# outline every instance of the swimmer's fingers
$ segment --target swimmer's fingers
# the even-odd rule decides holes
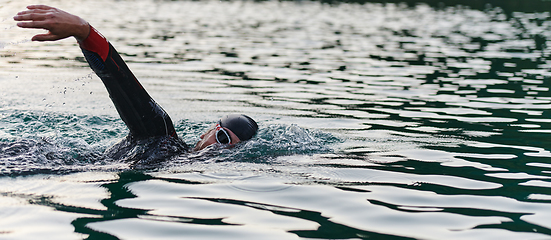
[[[26,7],[28,8],[26,9],[38,9],[47,10],[54,9],[56,8],[45,5],[30,5]]]
[[[54,41],[62,39],[69,37],[70,36],[62,36],[53,34],[50,32],[46,34],[40,34],[33,36],[32,41]]]
[[[14,20],[18,21],[17,26],[24,28],[46,29],[50,32],[46,34],[40,34],[33,37],[33,41],[53,41],[73,36],[79,39],[85,39],[87,36],[89,31],[89,27],[88,23],[79,17],[53,7],[42,5],[32,5],[27,7],[29,10],[21,12],[14,16]]]
[[[44,20],[48,18],[52,18],[52,14],[48,12],[43,10],[38,10],[40,11],[24,11],[17,14],[13,19],[16,21],[37,21]]]
[[[72,35],[69,31],[59,30],[55,25],[57,24],[46,21],[32,21],[30,22],[19,22],[17,25],[22,28],[26,28],[45,29],[50,31],[46,34],[41,34],[35,35],[32,39],[32,41],[54,41],[66,38],[72,36]]]
[[[44,5],[31,5],[26,7],[29,10],[22,11],[18,13],[14,16],[14,20],[19,21],[40,20],[42,20],[46,18],[51,17],[57,12],[64,12],[55,8]]]
[[[34,21],[22,22],[17,23],[17,26],[23,28],[36,28],[45,29],[49,29],[49,24],[47,21],[41,20],[32,20]]]
[[[44,29],[48,30],[48,33],[44,34],[40,34],[33,36],[32,41],[54,41],[66,38],[71,36],[72,35],[69,31],[63,30],[59,30],[59,27],[54,26],[57,24],[47,21],[31,21],[27,22],[19,22],[17,25],[22,28]]]

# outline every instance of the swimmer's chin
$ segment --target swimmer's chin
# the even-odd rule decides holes
[[[199,141],[195,146],[192,151],[195,152],[201,151],[209,149],[212,149],[216,147],[214,146],[218,144],[214,144],[206,145],[205,147],[205,143],[203,141]]]
[[[203,144],[203,141],[198,141],[200,142],[197,142],[195,146],[192,150],[194,152],[202,150],[205,148],[209,147],[207,146],[203,146],[204,142]]]
[[[200,143],[199,141],[193,149],[192,152],[210,151],[213,150],[232,149],[231,148],[235,147],[235,144],[229,145],[231,144],[221,144],[217,143],[205,146],[199,145]]]

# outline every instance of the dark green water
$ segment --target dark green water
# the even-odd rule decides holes
[[[82,16],[103,33],[122,54],[139,80],[175,121],[178,132],[189,145],[197,142],[199,134],[220,116],[238,111],[257,118],[261,128],[256,138],[237,148],[183,155],[152,168],[134,169],[104,157],[102,152],[127,134],[100,81],[87,66],[73,39],[52,43],[34,43],[27,40],[40,31],[17,29],[11,17],[31,2],[3,1],[0,7],[0,239],[544,239],[551,238],[551,140],[550,50],[547,39],[551,38],[551,18],[545,1],[460,2],[464,5],[456,7],[457,1],[399,4],[375,2],[326,4],[317,2],[253,2],[121,1],[100,1],[44,2]]]
[[[551,2],[547,0],[527,0],[523,1],[511,0],[352,0],[336,1],[324,0],[321,2],[336,4],[344,2],[349,3],[357,3],[361,4],[370,3],[395,4],[404,4],[410,7],[414,7],[418,5],[428,5],[439,10],[449,7],[469,8],[483,11],[494,8],[499,8],[507,14],[511,14],[515,12],[519,12],[532,13],[549,11],[551,7]]]

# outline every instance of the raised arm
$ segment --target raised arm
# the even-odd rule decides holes
[[[96,30],[90,26],[90,32],[87,38],[79,43],[83,53],[90,66],[101,79],[106,87],[113,102],[120,116],[130,130],[131,136],[141,138],[148,137],[167,136],[176,136],[172,121],[163,109],[154,101],[135,77],[113,46]]]
[[[24,28],[31,28],[46,29],[49,33],[35,35],[31,40],[36,41],[54,41],[73,36],[77,39],[84,55],[90,66],[101,79],[106,87],[113,102],[120,116],[130,130],[131,137],[142,138],[164,136],[176,136],[172,121],[166,113],[150,96],[138,81],[112,45],[96,30],[81,18],[58,9],[43,5],[27,6],[28,10],[18,13],[13,19],[18,21],[18,26]]]

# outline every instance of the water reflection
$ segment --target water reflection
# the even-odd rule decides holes
[[[126,133],[97,78],[91,75],[73,40],[45,44],[26,42],[33,32],[16,29],[8,18],[0,22],[0,73],[0,104],[1,170],[19,178],[2,178],[0,201],[10,206],[0,211],[6,219],[21,217],[0,234],[20,234],[29,228],[17,224],[37,216],[43,222],[59,218],[61,223],[52,227],[53,236],[73,236],[74,232],[98,239],[148,237],[247,238],[422,238],[427,239],[498,238],[533,239],[549,237],[550,167],[550,146],[549,46],[551,22],[548,12],[513,12],[507,7],[454,7],[420,4],[324,4],[317,2],[230,2],[144,1],[126,2],[102,0],[93,3],[77,1],[64,3],[63,7],[83,16],[111,40],[152,95],[177,122],[177,130],[189,144],[217,117],[236,110],[257,117],[263,128],[257,139],[244,148],[222,152],[218,157],[184,156],[154,170],[102,175],[98,181],[77,181],[65,186],[55,170],[70,162],[69,171],[120,172],[125,166],[112,166],[98,158],[102,149]],[[18,1],[0,8],[2,14],[25,5]],[[83,185],[92,193],[69,201]],[[24,215],[36,208],[49,214]],[[46,178],[34,176],[46,166]],[[133,14],[119,14],[122,9]]]

